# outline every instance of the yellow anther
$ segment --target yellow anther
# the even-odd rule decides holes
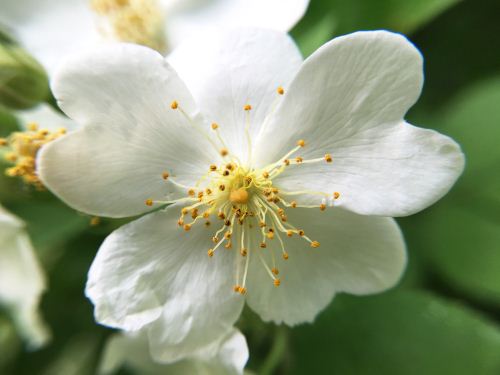
[[[319,207],[321,211],[325,211],[326,209],[326,204],[322,203]]]
[[[233,288],[234,292],[239,293],[241,287],[239,285],[235,285]]]
[[[210,188],[206,188],[205,192],[207,195],[211,195],[212,194],[212,190]]]
[[[213,249],[209,249],[207,252],[207,254],[209,257],[213,257],[214,253],[214,250]]]
[[[201,199],[204,195],[204,192],[203,191],[199,191],[201,192],[198,192],[197,196],[199,196],[197,197]]]
[[[183,228],[184,228],[185,231],[189,231],[191,228],[192,227],[191,224],[185,224]]]
[[[214,130],[218,129],[219,125],[216,123],[212,123],[211,126],[212,129]]]
[[[228,241],[226,245],[224,247],[229,250],[230,249],[232,248],[232,242],[230,241]]]
[[[277,89],[277,93],[280,95],[283,95],[284,93],[284,91],[283,87],[279,86]]]
[[[284,252],[282,255],[282,256],[284,260],[288,260],[289,258],[289,256],[287,252]]]
[[[217,243],[218,243],[219,239],[219,238],[215,236],[213,237],[212,238],[212,242]]]
[[[287,234],[288,237],[292,237],[294,232],[291,230],[287,230],[286,234]]]
[[[283,222],[287,222],[287,216],[285,215],[281,215],[280,218]]]
[[[195,219],[198,215],[198,210],[199,209],[196,208],[192,209],[191,214],[192,219]]]
[[[229,170],[224,170],[222,174],[224,175],[222,176],[227,176],[231,173],[230,172]]]
[[[290,204],[290,205],[292,208],[296,208],[297,206],[297,202],[296,201],[292,201]]]
[[[167,172],[163,172],[162,174],[162,178],[165,180],[167,180],[169,177],[169,173]]]
[[[333,195],[334,199],[338,199],[340,197],[340,193],[338,192],[334,192]]]
[[[275,278],[273,282],[274,286],[279,287],[281,283],[280,280],[280,279],[277,278],[276,280]]]
[[[246,111],[250,111],[252,108],[253,107],[249,104],[247,104],[244,106],[244,110]]]
[[[305,234],[304,230],[299,230],[298,233],[300,237],[301,235],[301,237],[305,235]]]
[[[205,211],[202,216],[204,216],[202,217],[206,219],[209,218],[210,214],[208,211]]]
[[[182,207],[181,213],[182,215],[186,215],[189,211],[185,206],[183,209]]]
[[[266,226],[266,223],[262,221],[259,222],[259,227],[261,227],[262,228]]]
[[[225,185],[224,184],[220,184],[219,186],[219,190],[224,191],[225,189]]]
[[[194,189],[189,189],[188,191],[188,195],[194,197],[196,192],[195,191]]]
[[[274,239],[274,233],[272,232],[268,232],[266,235],[268,239],[272,239],[270,240]]]
[[[0,146],[5,146],[9,143],[8,142],[5,138],[0,138]]]
[[[238,292],[242,295],[245,295],[247,291],[247,289],[243,287],[239,287],[239,288]]]
[[[10,162],[15,162],[18,158],[16,154],[17,153],[11,152],[9,152],[4,155],[5,160],[6,160]]]
[[[219,211],[218,215],[217,215],[219,219],[224,220],[226,218],[225,214],[221,211]]]
[[[247,203],[249,198],[249,194],[247,190],[244,188],[240,188],[236,190],[232,190],[230,194],[229,199],[232,203],[241,204],[245,204]]]
[[[296,163],[301,163],[303,162],[303,158],[299,156],[295,158]]]
[[[297,145],[301,147],[304,147],[305,145],[305,141],[303,139],[299,139],[301,140],[297,141]]]
[[[272,193],[277,194],[279,191],[279,189],[275,187],[272,188]]]
[[[95,216],[91,218],[89,223],[91,227],[92,226],[96,226],[99,225],[101,221],[100,218],[100,217]]]
[[[58,131],[59,134],[63,135],[67,133],[67,132],[66,128],[59,128]]]
[[[224,238],[226,239],[230,239],[232,234],[230,231],[228,231],[224,234]]]
[[[250,185],[252,182],[252,177],[248,176],[247,175],[244,179],[245,183],[248,185]]]
[[[178,108],[178,102],[174,100],[174,102],[173,100],[170,106],[171,108],[172,109],[174,110]]]
[[[243,248],[240,250],[241,257],[242,256],[244,257],[247,256],[247,249]]]
[[[212,171],[216,171],[217,170],[217,166],[215,164],[211,164],[209,168],[211,172]]]
[[[231,221],[229,220],[225,220],[224,225],[229,227],[230,225],[231,227]]]
[[[228,153],[229,153],[227,149],[223,148],[220,150],[220,155],[224,157],[228,155]]]
[[[259,248],[266,248],[267,246],[265,242],[261,242],[259,246],[261,247]]]
[[[324,158],[326,162],[331,163],[333,159],[332,158],[331,154],[325,154]]]
[[[310,246],[314,248],[318,248],[320,245],[321,244],[317,241],[312,241],[310,245]]]
[[[277,211],[279,215],[283,215],[284,213],[284,209],[280,208],[277,210]]]
[[[234,169],[234,165],[232,163],[228,163],[226,166],[226,170],[227,169],[231,171]]]
[[[278,275],[279,274],[279,270],[278,269],[274,267],[274,268],[271,269],[271,271],[274,275]]]
[[[178,226],[182,227],[184,225],[184,221],[181,217],[177,222]]]
[[[288,159],[286,159],[282,162],[287,166],[291,165],[290,164],[290,160]]]
[[[145,204],[148,206],[152,206],[153,204],[153,200],[151,199],[146,199]]]

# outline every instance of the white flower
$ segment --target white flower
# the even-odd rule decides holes
[[[8,308],[21,335],[27,341],[29,349],[37,349],[46,343],[50,337],[49,331],[43,322],[38,310],[39,300],[46,286],[44,274],[39,264],[28,236],[24,227],[24,223],[0,206],[0,303]]]
[[[170,50],[185,38],[197,34],[202,34],[214,28],[231,28],[239,26],[252,26],[286,31],[293,27],[303,15],[310,0],[4,0],[1,5],[0,24],[10,26],[14,33],[30,52],[41,61],[51,73],[62,57],[104,40],[115,40],[143,44],[164,52]]]
[[[332,40],[303,62],[294,42],[284,33],[250,29],[192,40],[175,50],[167,63],[161,55],[144,47],[123,44],[100,49],[70,59],[54,77],[53,90],[64,112],[85,127],[47,145],[40,154],[40,175],[47,187],[74,208],[93,215],[115,217],[138,215],[167,203],[176,204],[147,215],[115,231],[104,241],[90,270],[86,292],[95,305],[95,316],[100,323],[126,330],[147,329],[154,358],[172,362],[215,339],[232,327],[246,301],[264,320],[292,325],[311,320],[341,291],[359,295],[378,292],[396,284],[406,264],[405,246],[398,225],[389,216],[409,215],[431,205],[448,191],[462,171],[464,160],[459,147],[451,138],[407,124],[402,118],[421,93],[423,78],[421,54],[403,36],[383,31],[354,33]]]
[[[138,373],[145,375],[165,374],[174,375],[199,374],[212,375],[222,375],[241,374],[248,359],[248,350],[245,338],[239,331],[233,329],[220,339],[204,348],[198,356],[170,364],[161,364],[153,361],[149,352],[147,335],[143,332],[115,334],[108,339],[100,365],[99,374],[108,374],[116,372],[122,366],[130,368]]]

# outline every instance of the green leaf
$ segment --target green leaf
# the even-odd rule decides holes
[[[411,244],[416,252],[422,254],[443,279],[457,291],[464,292],[474,298],[500,304],[500,200],[500,176],[499,172],[500,158],[500,149],[497,144],[500,137],[500,113],[497,108],[500,101],[500,76],[470,89],[463,93],[447,107],[443,114],[433,121],[438,129],[450,135],[461,144],[467,158],[466,171],[451,194],[436,206],[408,220],[408,224],[404,228],[411,228],[409,232],[412,238]]]
[[[293,361],[290,365],[292,374],[356,374],[413,375],[472,374],[491,375],[500,373],[500,331],[495,325],[476,313],[456,303],[452,303],[427,293],[415,291],[398,291],[371,297],[361,297],[341,296],[311,325],[302,326],[292,331]]]

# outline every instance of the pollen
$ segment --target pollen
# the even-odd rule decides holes
[[[338,192],[334,192],[333,195],[334,199],[338,199],[340,197],[340,193]]]
[[[301,147],[305,147],[305,141],[303,139],[299,139],[301,140],[297,141],[297,145]]]
[[[241,295],[245,295],[247,291],[248,290],[244,287],[240,287],[239,286],[238,291]]]
[[[296,201],[292,201],[290,204],[290,205],[292,208],[296,208],[297,206],[297,202]]]
[[[219,150],[220,154],[220,155],[224,157],[228,155],[229,151],[225,148],[223,148]]]
[[[169,177],[169,173],[167,172],[163,172],[162,174],[162,178],[165,180],[167,180]]]
[[[311,247],[316,248],[320,247],[320,243],[317,241],[312,241],[310,245]]]
[[[267,179],[268,177],[269,179],[269,173],[266,171],[265,170],[262,174],[263,177]]]
[[[184,227],[183,227],[185,231],[190,231],[192,226],[190,225],[192,224],[185,224]]]
[[[250,111],[252,108],[253,107],[249,104],[247,104],[244,106],[244,110],[246,111]]]
[[[274,279],[273,283],[275,287],[279,287],[281,283],[280,280],[281,279],[276,278],[278,279]]]
[[[216,123],[212,123],[211,126],[212,129],[214,130],[218,129],[219,125]]]
[[[278,269],[274,267],[274,268],[271,269],[271,271],[274,275],[278,275],[279,274],[279,270]]]
[[[151,199],[146,199],[145,204],[148,206],[152,206],[153,204],[153,200]]]
[[[178,102],[174,100],[174,102],[173,100],[170,106],[171,108],[172,109],[174,110],[178,108]]]
[[[243,248],[240,250],[240,253],[242,257],[246,257],[248,253],[247,249]]]
[[[277,89],[277,92],[279,95],[283,95],[285,91],[284,91],[283,87],[279,86]]]
[[[325,211],[326,209],[326,204],[322,203],[319,207],[321,211]]]
[[[289,254],[286,252],[285,251],[282,255],[282,256],[284,260],[288,260],[289,258]]]
[[[331,163],[333,159],[332,158],[331,154],[325,154],[324,158],[326,162]]]
[[[208,250],[207,253],[207,254],[209,257],[213,257],[214,253],[214,251],[212,248]]]

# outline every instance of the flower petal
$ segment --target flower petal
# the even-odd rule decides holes
[[[178,76],[159,54],[145,47],[116,43],[70,59],[55,75],[53,89],[61,107],[71,118],[85,127],[54,142],[43,148],[38,163],[39,174],[44,184],[69,205],[81,211],[94,215],[116,217],[132,216],[149,210],[144,203],[146,199],[164,199],[177,190],[173,184],[163,179],[162,174],[166,171],[178,182],[191,185],[208,171],[209,163],[220,158],[199,127],[195,104],[191,96]],[[179,106],[175,111],[170,106],[172,101],[177,101]]]
[[[285,261],[279,257],[278,246],[272,251],[269,245],[263,254],[269,265],[273,263],[269,251],[275,252],[281,285],[276,289],[257,256],[253,256],[250,267],[248,283],[248,304],[266,321],[283,322],[290,325],[312,321],[319,312],[328,305],[336,292],[345,292],[360,295],[379,292],[391,287],[399,280],[406,264],[405,245],[400,231],[395,221],[390,218],[362,216],[337,208],[327,209],[324,213],[314,209],[295,208],[287,211],[288,221],[298,228],[302,228],[310,239],[320,242],[320,248],[313,248],[303,239],[296,236],[285,240],[285,246],[290,258]]]
[[[289,36],[283,33],[268,30],[250,29],[239,29],[234,31],[200,36],[183,44],[167,58],[190,89],[207,121],[217,123],[223,138],[230,151],[242,160],[247,160],[247,139],[245,135],[245,126],[249,120],[249,131],[253,140],[273,107],[283,98],[276,91],[281,86],[286,88],[300,67],[302,58],[296,46]],[[245,111],[244,106],[249,104],[253,107],[250,111]]]
[[[98,31],[94,24],[88,1],[74,0],[17,0],[2,2],[2,11],[0,15],[0,23],[12,29],[15,36],[26,48],[33,55],[43,64],[48,71],[52,73],[63,56],[66,56],[94,43],[99,40]]]
[[[168,361],[178,360],[217,339],[231,328],[241,311],[243,299],[232,291],[233,254],[229,252],[222,252],[210,259],[207,255],[207,248],[212,234],[204,227],[197,227],[186,233],[176,224],[180,213],[177,207],[171,206],[164,211],[155,212],[122,227],[107,237],[100,249],[89,272],[86,293],[95,305],[95,319],[102,324],[127,330],[137,330],[149,324],[151,348],[155,357]]]
[[[168,20],[167,27],[169,42],[174,46],[188,37],[205,34],[216,29],[230,29],[238,27],[256,27],[281,31],[288,31],[302,18],[309,4],[309,0],[238,0],[188,1],[184,0],[167,9]],[[169,0],[162,0],[163,3],[173,3]]]
[[[44,345],[50,338],[50,334],[38,311],[39,302],[42,294],[46,288],[45,278],[27,234],[24,229],[24,224],[18,219],[9,213],[0,206],[0,302],[7,305],[10,310],[21,335],[26,339],[31,349],[37,349]]]
[[[248,359],[248,349],[245,338],[240,332],[233,328],[228,334],[203,349],[203,355],[195,356],[170,364],[162,364],[158,362],[154,362],[149,351],[148,337],[145,330],[133,333],[127,333],[115,334],[107,341],[99,371],[100,375],[116,372],[123,364],[141,374],[160,374],[179,375],[200,373],[218,375],[228,375],[241,374]]]
[[[371,32],[360,32],[337,38],[322,47],[307,59],[262,135],[256,152],[262,165],[278,160],[296,145],[298,139],[306,140],[306,147],[300,150],[304,159],[322,157],[329,152],[333,158],[333,163],[305,164],[288,169],[276,182],[285,190],[310,190],[331,193],[338,190],[341,194],[339,203],[348,209],[361,214],[392,216],[410,215],[432,204],[446,193],[462,172],[464,161],[459,146],[452,140],[433,131],[414,127],[401,120],[406,112],[419,96],[423,80],[421,55],[415,47],[400,35],[383,31]],[[305,202],[318,202],[317,196],[307,195]]]
[[[17,117],[19,118],[23,129],[27,129],[27,125],[31,123],[36,123],[40,129],[46,129],[52,131],[63,128],[69,131],[77,130],[78,126],[74,121],[56,111],[54,108],[47,104],[41,104],[31,109],[16,112]]]

